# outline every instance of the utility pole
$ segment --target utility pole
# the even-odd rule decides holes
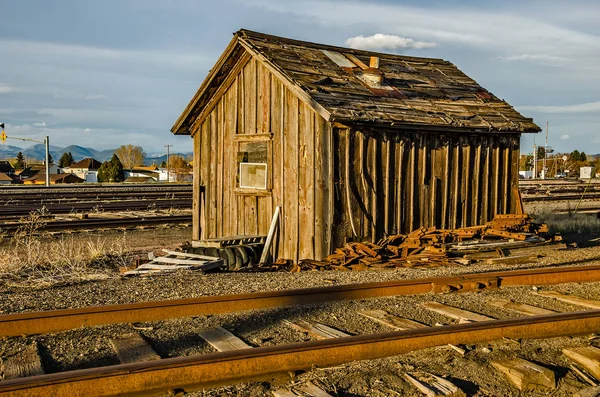
[[[170,147],[174,146],[172,145],[164,145],[167,149],[167,182],[170,182]]]
[[[546,179],[546,162],[548,143],[548,126],[549,122],[547,120],[546,129],[545,144],[544,149],[543,168],[543,178],[541,179]]]
[[[535,179],[537,179],[537,146],[535,142],[535,137],[534,135],[533,142],[534,140],[533,147],[533,174],[532,178]]]

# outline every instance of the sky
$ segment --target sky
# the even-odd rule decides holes
[[[0,0],[0,121],[5,123],[7,136],[41,139],[49,135],[51,144],[58,146],[76,145],[110,150],[124,144],[140,145],[149,153],[163,153],[172,144],[171,151],[192,152],[192,141],[189,136],[172,136],[170,129],[231,39],[233,33],[241,28],[313,42],[416,56],[442,58],[453,63],[481,85],[510,104],[545,130],[548,122],[549,144],[556,152],[584,151],[589,154],[600,153],[600,1],[426,0],[416,1],[266,0],[223,0],[215,1],[179,0]],[[531,152],[534,135],[538,145],[544,145],[545,133],[523,135],[522,152]],[[24,142],[6,140],[12,145],[27,147]]]

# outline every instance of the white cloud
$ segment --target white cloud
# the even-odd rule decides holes
[[[46,127],[49,125],[45,122],[39,122],[31,124],[35,127]]]
[[[92,129],[86,128],[84,129],[84,133],[88,133],[92,131],[90,130]]]
[[[0,94],[7,94],[16,91],[16,89],[10,85],[0,84]]]
[[[560,138],[562,140],[568,140],[572,137],[568,134],[563,134],[565,135],[561,135]]]
[[[559,56],[555,56],[544,54],[532,54],[524,53],[526,54],[513,55],[511,56],[499,57],[500,59],[508,61],[547,61],[570,62],[573,60],[570,58]]]
[[[357,48],[367,50],[394,50],[406,48],[412,48],[416,49],[431,48],[437,46],[437,43],[431,42],[415,41],[411,38],[406,38],[395,35],[378,33],[371,36],[366,37],[362,35],[346,39],[346,45],[347,45],[353,48]]]
[[[592,102],[579,104],[567,105],[553,105],[547,106],[543,105],[525,106],[517,106],[518,110],[523,111],[528,111],[544,113],[583,113],[600,112],[600,101],[598,102]]]
[[[98,94],[96,95],[90,95],[85,97],[84,99],[89,100],[103,99],[104,97],[104,95]]]

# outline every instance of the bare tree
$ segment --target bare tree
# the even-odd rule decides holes
[[[170,168],[171,172],[175,175],[175,180],[178,182],[183,181],[187,175],[189,175],[192,169],[186,160],[182,156],[178,155],[174,155],[170,157]]]
[[[143,165],[146,154],[142,147],[129,144],[127,145],[123,145],[116,149],[115,153],[119,158],[125,169],[132,170],[136,166]]]

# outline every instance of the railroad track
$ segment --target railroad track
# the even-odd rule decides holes
[[[183,224],[192,222],[192,215],[150,216],[145,217],[117,218],[99,218],[77,219],[66,221],[53,221],[47,222],[41,221],[36,224],[36,230],[42,231],[55,232],[69,230],[111,229],[117,228],[166,224]],[[6,223],[0,225],[0,231],[10,234],[15,233],[19,228],[23,227],[23,223]]]
[[[142,199],[130,200],[108,201],[93,201],[66,203],[43,203],[32,205],[21,205],[14,207],[0,208],[0,220],[7,219],[24,217],[28,216],[31,212],[37,212],[41,214],[62,214],[86,212],[95,211],[95,212],[102,211],[106,212],[117,211],[139,211],[157,209],[190,209],[192,206],[192,202],[191,198],[165,199]]]
[[[340,337],[306,342],[219,352],[196,356],[171,358],[36,376],[0,382],[0,395],[26,396],[155,394],[179,388],[189,390],[264,378],[287,372],[340,364],[356,360],[372,359],[401,354],[409,351],[448,344],[472,344],[505,338],[520,339],[576,335],[600,331],[600,310],[594,310],[536,315],[543,309],[524,304],[504,307],[517,311],[527,309],[532,316],[497,320],[458,308],[445,308],[450,317],[473,321],[469,323],[434,327],[422,327],[375,334],[350,336],[337,331]],[[448,289],[483,292],[500,286],[537,285],[550,285],[569,282],[588,282],[600,280],[600,266],[570,267],[532,269],[402,281],[211,297],[32,313],[13,314],[0,317],[0,337],[65,331],[75,328],[114,323],[162,320],[177,317],[237,312],[248,310],[400,295],[424,294]],[[599,309],[600,302],[570,297],[578,304]],[[421,305],[428,310],[440,311],[441,304],[433,302]],[[546,293],[546,299],[561,299],[559,294]],[[395,329],[402,329],[401,322],[397,321]]]

